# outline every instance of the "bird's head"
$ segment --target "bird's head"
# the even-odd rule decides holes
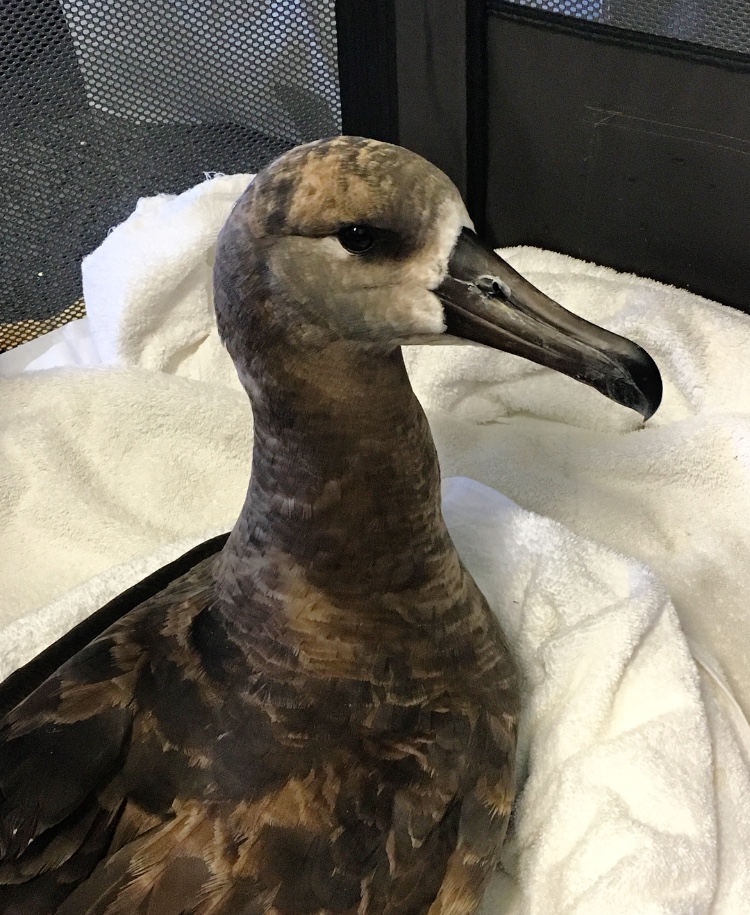
[[[649,418],[661,400],[661,377],[651,357],[634,343],[571,314],[526,281],[474,234],[471,221],[457,189],[445,174],[418,155],[400,147],[362,138],[339,137],[307,144],[287,152],[261,171],[236,205],[220,237],[215,266],[215,301],[220,332],[235,362],[251,347],[263,346],[263,335],[274,335],[294,344],[325,345],[333,339],[386,351],[402,344],[446,343],[458,337],[519,355],[574,377]]]

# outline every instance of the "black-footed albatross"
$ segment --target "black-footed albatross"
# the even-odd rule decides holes
[[[513,800],[519,676],[497,620],[455,551],[441,515],[438,462],[427,421],[409,383],[399,346],[465,339],[518,354],[568,374],[648,417],[658,406],[662,387],[656,365],[640,347],[568,313],[529,284],[477,238],[457,189],[440,170],[403,148],[359,138],[340,137],[296,147],[263,170],[237,202],[219,238],[215,266],[215,301],[219,330],[253,406],[254,424],[252,471],[246,502],[221,554],[203,561],[103,632],[5,716],[0,733],[0,914],[17,915],[471,915],[498,860]]]

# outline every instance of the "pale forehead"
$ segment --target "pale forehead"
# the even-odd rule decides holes
[[[258,221],[257,228],[276,235],[294,232],[324,233],[344,223],[363,221],[386,227],[416,229],[420,223],[427,224],[447,200],[461,201],[458,192],[452,183],[439,169],[415,154],[401,148],[365,139],[337,138],[300,147],[277,160],[258,176],[254,205]]]

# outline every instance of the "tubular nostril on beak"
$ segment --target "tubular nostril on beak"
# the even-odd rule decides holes
[[[492,298],[507,301],[510,299],[510,288],[496,277],[490,276],[480,276],[476,282],[477,288],[485,295]]]

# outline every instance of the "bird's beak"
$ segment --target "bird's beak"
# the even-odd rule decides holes
[[[614,401],[635,410],[647,420],[658,409],[662,395],[662,380],[655,362],[641,347],[629,340],[607,331],[569,312],[532,285],[480,240],[472,230],[464,228],[451,254],[447,275],[435,292],[443,304],[448,334],[515,354],[568,375],[595,388]]]

